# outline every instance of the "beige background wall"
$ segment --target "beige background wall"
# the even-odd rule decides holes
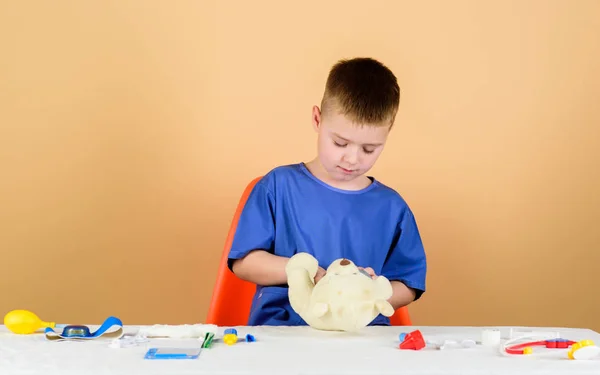
[[[402,193],[415,211],[430,259],[429,291],[411,310],[415,324],[442,325],[555,325],[600,328],[598,296],[600,255],[600,165],[600,3],[596,1],[309,1],[291,3],[276,1],[101,1],[97,2],[3,1],[0,6],[0,246],[1,252],[0,315],[14,308],[29,308],[45,319],[66,322],[96,323],[113,314],[132,324],[201,322],[205,317],[223,242],[238,198],[247,181],[279,164],[309,160],[316,148],[310,121],[310,107],[319,101],[327,71],[338,58],[368,55],[382,60],[397,73],[402,89],[401,111],[389,144],[373,174]]]

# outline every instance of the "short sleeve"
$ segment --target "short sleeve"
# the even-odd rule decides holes
[[[413,213],[407,208],[397,227],[397,235],[394,243],[383,266],[381,274],[391,280],[399,281],[405,284],[406,286],[415,290],[416,294],[415,300],[419,299],[425,291],[427,267],[426,256],[420,234]]]
[[[273,253],[275,231],[274,212],[275,204],[273,195],[268,188],[265,178],[269,177],[264,177],[255,186],[249,195],[244,207],[240,215],[231,248],[230,249],[228,259],[228,267],[231,269],[234,260],[242,258],[253,250],[265,250]]]

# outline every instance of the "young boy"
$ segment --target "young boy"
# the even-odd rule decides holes
[[[320,269],[314,281],[318,282],[331,262],[339,258],[348,258],[373,276],[384,275],[392,282],[393,294],[389,301],[395,309],[409,304],[419,298],[425,289],[427,263],[424,250],[413,213],[399,194],[374,178],[366,175],[381,154],[397,114],[400,94],[396,78],[390,70],[378,61],[368,58],[357,58],[339,62],[331,69],[320,108],[313,107],[312,122],[318,137],[318,156],[311,161],[277,167],[264,176],[253,189],[242,212],[229,255],[229,267],[239,278],[258,284],[247,325],[303,325],[307,324],[292,309],[288,299],[285,266],[289,258],[298,252],[309,252],[319,261]],[[389,325],[389,319],[380,314],[370,325]]]

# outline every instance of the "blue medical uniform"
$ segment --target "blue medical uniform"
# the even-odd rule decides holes
[[[302,163],[277,167],[264,176],[255,186],[250,194],[240,217],[229,255],[229,268],[235,259],[242,258],[252,250],[261,249],[280,256],[290,257],[299,252],[307,252],[314,256],[325,270],[335,259],[347,258],[360,267],[371,267],[377,275],[382,275],[391,280],[398,280],[415,289],[418,299],[425,290],[427,265],[424,249],[414,216],[404,199],[395,191],[371,177],[372,183],[362,190],[348,191],[335,188],[316,178]],[[258,285],[252,304],[248,325],[306,325],[304,321],[292,308],[289,302],[287,285],[269,286]],[[379,315],[370,325],[389,325],[389,318]]]

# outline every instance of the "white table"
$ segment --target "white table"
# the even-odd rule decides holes
[[[534,349],[534,356],[505,357],[495,348],[478,346],[471,349],[437,350],[428,348],[418,351],[398,349],[400,333],[420,329],[426,340],[441,341],[445,339],[461,340],[466,339],[480,340],[483,329],[492,327],[369,327],[357,334],[317,331],[307,327],[236,327],[240,338],[251,332],[258,341],[251,343],[241,342],[231,346],[218,342],[208,349],[204,349],[197,360],[144,360],[144,355],[149,347],[185,347],[200,346],[197,340],[154,339],[139,346],[127,348],[110,348],[106,340],[82,342],[47,342],[43,334],[22,336],[13,334],[0,325],[0,375],[25,374],[87,374],[91,375],[148,374],[392,374],[509,374],[513,375],[522,374],[600,374],[600,357],[585,361],[568,360],[564,349]],[[600,334],[590,330],[576,329],[515,327],[520,330],[559,331],[561,337],[576,341],[590,339],[600,345]],[[124,327],[128,333],[137,331],[137,327]],[[498,327],[504,335],[508,335],[508,328]]]

